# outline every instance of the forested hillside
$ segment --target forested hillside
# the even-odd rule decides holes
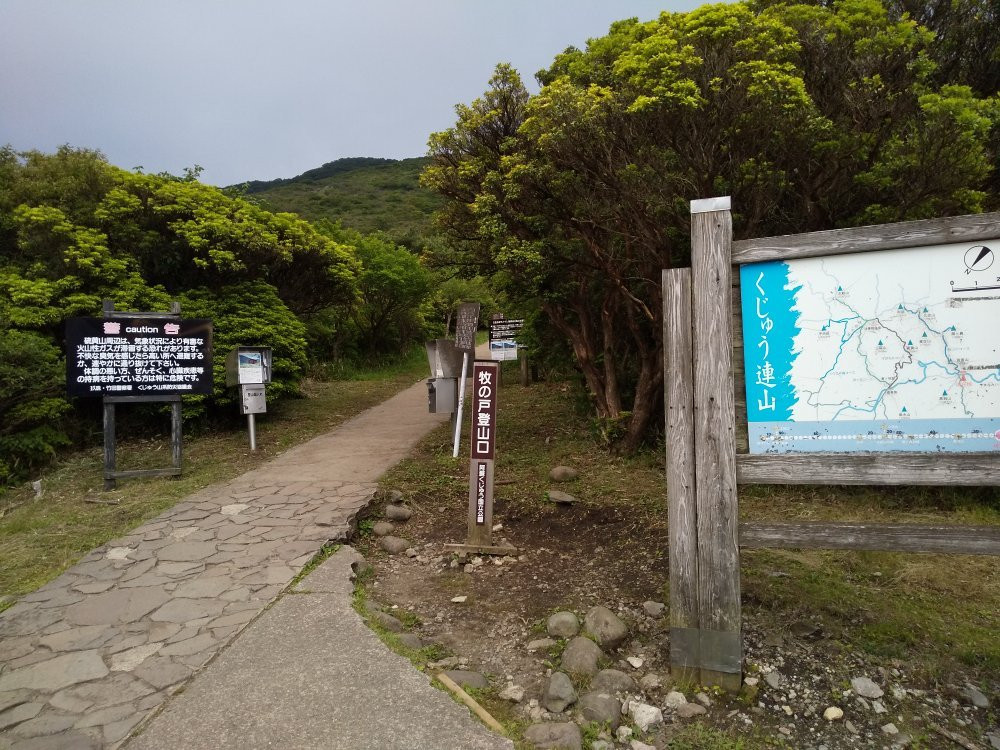
[[[250,181],[246,186],[247,196],[276,211],[292,212],[312,221],[327,219],[362,232],[384,231],[394,238],[409,245],[429,231],[431,214],[443,203],[439,197],[419,184],[419,175],[429,162],[424,157],[400,160],[369,158],[346,158],[330,162],[293,178],[268,181]]]

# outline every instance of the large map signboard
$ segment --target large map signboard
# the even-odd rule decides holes
[[[750,453],[919,451],[926,452],[1000,451],[1000,256],[1000,240],[747,264],[740,269]]]

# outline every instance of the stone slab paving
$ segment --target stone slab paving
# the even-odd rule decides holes
[[[127,750],[245,750],[249,748],[286,748],[300,750],[513,750],[512,742],[489,731],[446,693],[431,686],[427,675],[415,670],[407,659],[388,650],[352,608],[351,562],[361,556],[346,545],[324,562],[265,613],[136,736],[128,741]]]
[[[376,479],[446,416],[427,414],[426,387],[422,381],[380,405],[231,482],[204,488],[138,529],[93,551],[68,571],[0,614],[0,750],[115,748],[146,718],[181,688],[272,603],[325,542],[347,539],[354,517],[374,496]]]

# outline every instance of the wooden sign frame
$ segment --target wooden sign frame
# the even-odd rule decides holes
[[[742,350],[742,322],[735,266],[754,262],[848,254],[1000,238],[1000,213],[891,224],[733,242],[730,198],[697,200],[691,203],[692,267],[663,271],[664,372],[669,532],[670,600],[670,656],[672,671],[690,679],[736,691],[741,683],[742,662],[739,547],[778,547],[860,549],[1000,555],[1000,529],[992,527],[918,526],[905,524],[785,523],[739,524],[737,485],[746,484],[1000,485],[1000,453],[829,453],[749,455]]]

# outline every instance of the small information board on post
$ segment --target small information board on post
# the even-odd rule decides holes
[[[489,346],[491,359],[498,361],[518,360],[518,347],[517,338],[524,325],[524,319],[517,319],[497,318],[490,321]]]

